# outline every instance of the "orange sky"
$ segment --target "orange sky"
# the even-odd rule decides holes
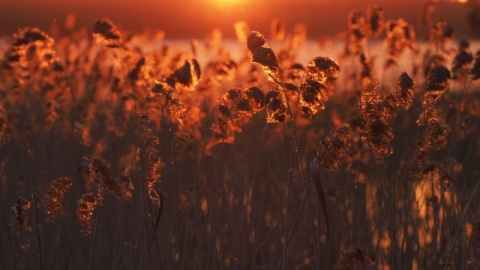
[[[37,26],[47,30],[54,21],[63,23],[68,13],[74,12],[77,16],[77,25],[90,27],[95,20],[101,17],[106,17],[123,28],[136,31],[146,28],[164,30],[169,38],[202,38],[215,28],[219,28],[227,38],[234,37],[233,23],[239,20],[246,20],[252,29],[265,32],[269,31],[270,22],[275,18],[284,21],[288,30],[293,28],[296,23],[303,23],[307,25],[310,38],[318,38],[324,35],[332,35],[341,31],[346,27],[346,19],[349,11],[355,9],[364,12],[366,8],[376,3],[384,7],[386,16],[390,18],[403,17],[414,24],[419,22],[421,0],[284,0],[0,0],[0,33],[5,34],[13,33],[18,28],[26,26]],[[442,2],[437,5],[436,17],[445,19],[454,25],[457,32],[461,35],[469,34],[466,22],[465,15],[468,10],[467,5],[447,3]],[[224,1],[237,1],[237,3],[228,3]]]

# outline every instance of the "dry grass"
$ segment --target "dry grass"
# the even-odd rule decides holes
[[[68,24],[70,35],[54,38],[37,28],[20,29],[11,39],[4,37],[0,70],[0,134],[1,182],[0,269],[423,269],[475,269],[479,264],[479,227],[476,190],[480,157],[480,119],[479,52],[472,54],[469,41],[456,41],[451,29],[445,21],[433,21],[434,10],[426,5],[423,20],[432,26],[427,40],[418,42],[413,25],[402,19],[385,18],[381,7],[374,6],[365,13],[352,12],[348,19],[348,34],[340,55],[311,55],[308,63],[298,63],[306,45],[306,28],[299,25],[289,34],[281,21],[272,22],[272,45],[262,33],[251,31],[245,21],[235,24],[240,49],[234,52],[221,41],[221,33],[214,31],[206,42],[192,41],[189,48],[171,45],[153,32],[124,34],[108,18],[95,21],[91,35]],[[370,50],[381,38],[386,42],[383,52]]]

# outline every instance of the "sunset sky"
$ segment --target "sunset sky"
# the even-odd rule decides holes
[[[157,30],[165,30],[167,38],[203,38],[211,31],[216,28],[220,29],[226,38],[234,37],[233,25],[236,21],[243,20],[247,22],[253,30],[269,31],[270,23],[275,17],[286,24],[287,30],[291,30],[296,23],[302,23],[307,25],[310,38],[318,38],[324,35],[333,35],[345,29],[347,16],[350,10],[358,10],[363,12],[375,3],[384,7],[386,18],[396,18],[403,17],[413,24],[418,25],[420,21],[421,7],[426,0],[313,0],[117,0],[104,0],[100,1],[90,0],[0,0],[0,34],[11,34],[21,27],[28,26],[35,26],[48,30],[53,23],[63,24],[67,14],[74,12],[77,17],[77,27],[84,26],[90,29],[93,22],[98,18],[105,17],[110,19],[123,29],[137,31],[146,28]],[[472,5],[443,1],[437,4],[437,9],[434,17],[446,19],[452,24],[459,35],[466,35],[470,34],[467,23],[466,16]]]

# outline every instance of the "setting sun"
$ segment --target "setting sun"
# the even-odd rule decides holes
[[[219,3],[230,4],[236,4],[241,2],[245,2],[245,0],[213,0]]]
[[[248,0],[209,0],[217,5],[222,6],[233,6],[245,3]]]

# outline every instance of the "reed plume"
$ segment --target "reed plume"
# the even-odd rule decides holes
[[[317,164],[319,167],[331,172],[338,170],[342,158],[349,146],[349,141],[352,131],[351,127],[347,123],[334,129],[333,129],[329,137],[321,141],[320,145],[321,149],[317,151]]]
[[[397,115],[400,109],[408,110],[411,107],[415,93],[415,86],[414,82],[410,76],[406,72],[402,72],[398,79],[397,83],[397,87],[395,93],[391,93],[386,96],[384,103],[385,105],[390,111],[391,118]]]
[[[433,103],[437,101],[443,94],[451,78],[451,74],[449,70],[444,66],[436,66],[430,70],[427,76],[425,86],[424,103]]]
[[[152,188],[159,182],[161,177],[160,170],[163,166],[160,155],[159,150],[159,145],[160,141],[158,137],[154,133],[150,126],[151,122],[150,118],[144,115],[139,118],[140,124],[138,128],[137,133],[140,138],[143,147],[142,152],[144,167],[145,168],[143,177],[148,189]]]
[[[266,38],[260,33],[255,31],[251,31],[247,38],[247,46],[251,54],[253,62],[260,64],[269,77],[271,79],[278,84],[281,85],[280,68],[275,54],[271,48],[268,44]]]
[[[168,85],[168,84],[157,81],[155,81],[152,86],[147,96],[147,100],[153,101],[163,110],[167,111],[172,121],[175,121],[181,123],[185,117],[187,110],[185,103],[180,99],[176,89]]]
[[[301,85],[303,77],[305,71],[303,65],[299,64],[300,63],[295,63],[290,66],[285,72],[284,83],[285,89],[291,91],[296,92],[300,89],[299,86]],[[296,95],[291,95],[294,96]]]
[[[471,52],[469,50],[470,44],[468,41],[464,40],[460,40],[459,43],[459,48],[457,54],[456,54],[452,64],[452,79],[455,80],[465,79],[468,74],[469,73],[471,64],[473,60],[473,56]]]
[[[15,219],[16,223],[18,226],[20,231],[24,231],[31,232],[31,228],[27,224],[28,217],[27,217],[25,212],[31,208],[31,202],[26,199],[22,197],[18,197],[16,201],[16,203],[13,209],[15,213]]]
[[[271,90],[266,94],[265,99],[265,105],[267,113],[267,123],[276,123],[285,121],[287,116],[287,110],[285,97],[281,93],[280,91],[276,90]]]
[[[387,68],[398,65],[399,57],[403,53],[407,47],[414,52],[418,50],[418,45],[416,41],[416,33],[414,29],[408,22],[401,18],[396,20],[388,20],[386,28],[386,35],[387,59],[385,66]]]
[[[438,109],[435,104],[443,94],[449,83],[450,75],[450,71],[444,66],[436,66],[429,72],[425,86],[425,92],[423,98],[423,106],[422,111],[417,121],[417,125],[424,130],[420,139],[419,148],[411,164],[410,170],[412,174],[416,175],[420,172],[423,165],[432,153],[440,150],[446,146],[447,142],[447,137],[450,131],[444,118],[439,115]]]
[[[369,35],[373,37],[378,37],[383,32],[385,23],[384,15],[384,11],[382,7],[378,5],[374,5],[374,6],[367,9],[366,21],[367,21]]]
[[[193,91],[198,84],[200,79],[201,73],[200,67],[196,59],[187,59],[184,63],[169,76],[166,81],[168,85],[180,91]]]
[[[444,20],[438,20],[432,24],[430,28],[429,37],[429,41],[435,46],[435,50],[448,55],[453,51],[448,49],[446,45],[454,39],[455,32],[452,26]]]
[[[360,53],[359,56],[359,60],[362,68],[360,73],[359,75],[362,88],[366,87],[373,82],[375,77],[373,63],[374,65],[374,59],[370,57],[369,57],[364,53]]]
[[[93,26],[93,34],[95,41],[99,44],[104,44],[108,47],[113,48],[118,48],[122,46],[122,42],[121,33],[115,25],[111,20],[104,18],[96,20]]]
[[[99,195],[104,191],[109,192],[114,195],[118,198],[121,198],[123,193],[118,183],[112,175],[109,167],[105,161],[99,158],[92,156],[84,156],[84,159],[89,162],[88,166],[89,166],[88,172],[98,180],[98,185]]]
[[[233,143],[234,139],[234,133],[242,130],[241,129],[240,125],[250,117],[263,109],[265,96],[260,88],[252,86],[242,90],[238,88],[232,89],[224,93],[216,104],[215,121],[211,128],[214,133],[214,144],[222,142],[227,143]]]
[[[440,117],[439,114],[438,109],[432,106],[425,107],[418,120],[417,119],[417,124],[425,129],[425,137],[423,142],[422,147],[424,151],[433,152],[437,151],[441,149],[446,146],[447,142],[447,136],[449,132],[449,129],[444,118]]]
[[[303,115],[307,118],[311,118],[318,110],[322,110],[325,106],[325,102],[328,98],[327,89],[328,84],[335,80],[338,76],[340,68],[336,62],[326,57],[317,57],[310,61],[306,68],[305,80],[300,87],[300,101],[299,105]]]
[[[347,55],[352,55],[356,56],[360,54],[365,52],[365,48],[367,37],[367,30],[368,32],[367,26],[364,15],[360,12],[356,11],[351,11],[348,16],[348,28],[349,34],[345,49]]]
[[[480,51],[477,51],[475,55],[474,62],[472,67],[470,71],[469,72],[471,76],[472,74],[472,80],[478,80],[480,77]]]
[[[77,202],[77,211],[76,209],[77,218],[80,224],[80,232],[82,236],[87,237],[91,235],[93,222],[93,215],[95,210],[99,203],[96,197],[92,194],[83,194],[81,198]]]
[[[15,220],[16,228],[15,232],[19,242],[18,244],[21,250],[25,251],[29,249],[30,245],[30,241],[28,235],[28,234],[32,232],[32,228],[27,224],[28,217],[26,215],[26,211],[30,209],[32,204],[30,202],[21,196],[17,198],[16,203],[14,207],[12,207],[15,213]]]
[[[391,117],[388,109],[378,93],[378,82],[374,82],[363,89],[360,101],[362,116],[365,122],[365,126],[366,138],[375,153],[378,160],[383,161],[385,157],[391,154],[393,150],[391,145],[391,141],[393,137],[393,133],[392,129],[388,123]]]
[[[65,196],[65,194],[72,185],[72,180],[66,176],[62,178],[58,178],[51,181],[45,193],[43,204],[44,209],[51,219],[55,218],[63,214],[64,207],[63,203]]]

